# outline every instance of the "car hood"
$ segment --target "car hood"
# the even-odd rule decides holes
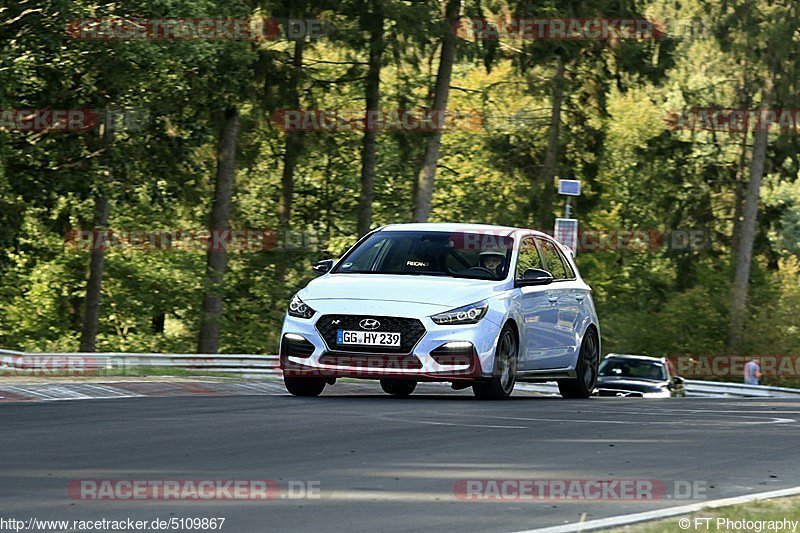
[[[598,378],[596,387],[599,389],[608,389],[629,391],[642,392],[661,392],[667,388],[667,382],[663,381],[654,381],[630,379],[611,378],[602,376]]]
[[[308,302],[329,299],[391,301],[417,303],[439,306],[444,310],[476,302],[498,294],[505,290],[505,281],[496,281],[428,276],[372,274],[329,274],[311,281],[299,294],[301,299]]]

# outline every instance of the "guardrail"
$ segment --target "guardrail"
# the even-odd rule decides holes
[[[149,353],[121,353],[117,352],[103,353],[27,353],[4,350],[0,350],[0,373],[15,373],[19,375],[43,375],[63,373],[70,375],[90,374],[103,370],[121,370],[144,367],[176,368],[195,371],[258,374],[279,374],[277,355],[231,354],[171,354]]]
[[[717,397],[721,396],[742,397],[797,397],[800,393],[800,389],[758,385],[748,385],[741,383],[722,382],[695,380],[686,380],[687,391],[689,391],[690,395],[699,396],[703,395]]]
[[[0,349],[0,375],[5,374],[42,376],[63,374],[72,375],[91,374],[103,370],[121,370],[143,367],[177,368],[191,371],[245,374],[280,374],[277,355],[234,354],[178,354],[109,352],[105,353],[28,353]],[[747,385],[740,383],[693,380],[686,380],[687,395],[694,397],[800,397],[800,389],[766,386]],[[545,393],[557,393],[556,383],[538,384],[518,384],[519,389]]]

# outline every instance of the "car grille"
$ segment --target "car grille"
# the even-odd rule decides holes
[[[420,320],[409,318],[366,315],[323,315],[317,321],[315,327],[325,341],[329,349],[344,352],[369,353],[393,353],[408,354],[427,331]],[[400,347],[337,345],[337,330],[366,331],[358,324],[365,319],[374,319],[379,321],[380,325],[375,331],[401,333],[401,343]]]

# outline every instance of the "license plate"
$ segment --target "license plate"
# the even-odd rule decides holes
[[[341,330],[337,330],[337,344],[342,345],[360,345],[375,346],[398,347],[400,346],[401,337],[400,333],[386,332],[357,331]]]

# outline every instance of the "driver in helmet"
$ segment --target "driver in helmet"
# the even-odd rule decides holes
[[[505,254],[499,252],[488,251],[479,253],[479,265],[489,270],[498,277],[502,277],[506,259]]]

